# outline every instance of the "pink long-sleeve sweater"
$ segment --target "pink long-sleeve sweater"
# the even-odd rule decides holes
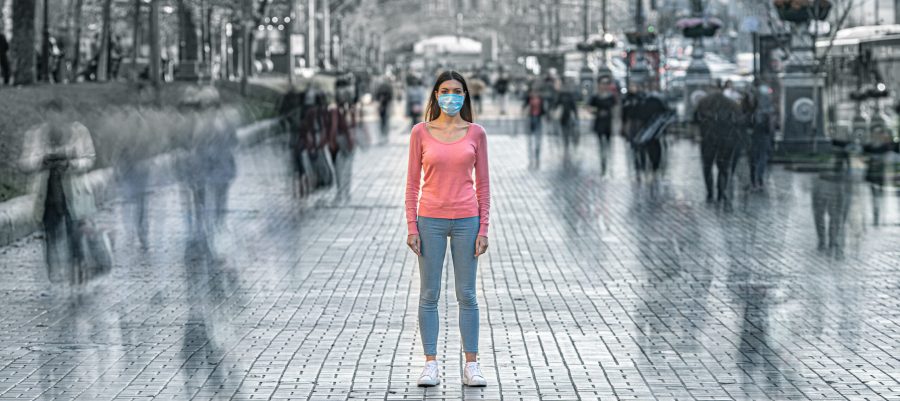
[[[480,226],[478,235],[487,236],[489,221],[490,197],[488,159],[486,135],[484,128],[471,122],[464,137],[450,143],[441,142],[429,133],[424,123],[418,123],[412,130],[410,137],[407,183],[405,202],[409,235],[418,234],[416,222],[417,216],[453,219],[480,216]],[[421,182],[424,171],[424,183]]]

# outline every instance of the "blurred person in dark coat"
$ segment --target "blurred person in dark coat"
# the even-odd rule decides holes
[[[422,119],[425,99],[425,93],[427,90],[423,84],[421,79],[417,76],[410,74],[407,79],[407,88],[406,92],[407,106],[407,117],[410,118],[410,129]]]
[[[771,89],[763,83],[758,82],[756,86],[756,92],[747,98],[751,102],[749,106],[751,113],[750,169],[751,177],[751,189],[755,191],[763,190],[768,161],[771,154],[774,134],[774,122],[772,118],[775,112],[774,105],[771,94]]]
[[[707,192],[707,201],[719,200],[726,203],[729,199],[729,181],[738,156],[739,146],[743,132],[743,111],[739,104],[724,94],[720,88],[713,88],[710,93],[699,101],[695,113],[695,119],[698,123],[701,135],[701,153],[703,177]],[[712,170],[714,164],[718,172],[714,187]]]
[[[577,88],[572,80],[568,77],[564,79],[559,91],[558,99],[556,105],[559,109],[559,124],[563,138],[564,152],[566,156],[565,161],[568,162],[569,149],[573,146],[577,146],[579,137],[578,124]]]
[[[378,103],[378,109],[379,113],[382,143],[388,142],[387,141],[389,133],[390,115],[390,109],[393,98],[393,88],[392,83],[389,77],[385,75],[381,78],[380,82],[377,83],[374,95],[375,99]]]
[[[595,118],[593,128],[599,139],[607,142],[610,140],[612,132],[612,122],[613,110],[617,101],[617,92],[615,86],[609,76],[605,75],[598,80],[596,91],[591,97],[588,103],[593,109],[595,114]]]
[[[645,89],[641,84],[632,83],[628,92],[623,100],[622,111],[622,116],[627,137],[632,144],[635,160],[635,167],[638,172],[650,171],[654,173],[661,168],[663,146],[661,135],[653,137],[645,143],[638,143],[638,136],[656,119],[670,111],[662,97]]]
[[[542,102],[547,112],[544,115],[544,125],[548,134],[552,136],[558,134],[559,124],[559,114],[557,105],[561,83],[554,68],[550,68],[547,74],[538,83],[538,88],[542,98]]]
[[[849,163],[844,156],[836,156],[832,170],[821,173],[813,182],[811,194],[812,198],[812,206],[817,237],[818,249],[824,252],[829,252],[836,257],[843,257],[846,235],[846,224],[853,196],[854,183],[850,175]]]
[[[496,97],[500,104],[500,114],[505,116],[506,112],[506,105],[507,101],[506,97],[509,90],[510,83],[509,79],[505,73],[502,71],[494,83],[494,93]]]

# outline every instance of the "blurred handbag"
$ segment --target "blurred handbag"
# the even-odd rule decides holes
[[[309,153],[306,149],[300,151],[299,157],[300,161],[303,168],[304,175],[306,176],[309,183],[316,183],[315,173]]]
[[[354,127],[351,128],[351,133],[354,137],[353,139],[354,143],[358,144],[363,149],[367,149],[371,144],[371,138],[367,129],[363,125],[361,122]]]
[[[331,168],[329,164],[330,154],[323,149],[317,149],[317,150],[309,154],[310,159],[315,176],[314,185],[317,188],[330,186],[332,182]]]
[[[673,112],[667,112],[657,116],[640,131],[635,137],[635,144],[642,145],[663,134],[668,126],[675,122],[676,118],[676,114]]]
[[[97,212],[96,200],[93,188],[88,180],[83,176],[71,176],[63,177],[62,184],[65,192],[66,200],[66,207],[75,222],[91,218]]]
[[[93,219],[82,220],[78,227],[80,238],[79,245],[83,258],[82,263],[75,278],[77,283],[85,283],[95,278],[108,274],[112,269],[114,263],[113,250],[113,244],[110,236],[109,231],[96,225]]]

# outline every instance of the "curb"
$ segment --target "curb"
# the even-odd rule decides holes
[[[0,203],[0,246],[4,246],[40,230],[41,224],[34,212],[34,207],[36,195],[28,194]],[[272,118],[258,121],[242,127],[238,128],[236,134],[241,148],[247,148],[279,133],[279,118]],[[98,203],[104,202],[112,198],[114,191],[115,175],[112,166],[102,169],[94,170],[82,175],[78,179],[82,180],[93,189]],[[140,162],[141,166],[146,168],[172,164],[179,157],[171,150]]]

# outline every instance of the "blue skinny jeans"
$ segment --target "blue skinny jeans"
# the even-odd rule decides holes
[[[420,292],[418,312],[419,326],[425,355],[436,355],[439,326],[438,304],[441,292],[442,271],[449,237],[454,270],[456,294],[459,311],[459,324],[464,352],[478,353],[479,315],[476,287],[477,259],[474,255],[480,220],[478,216],[454,219],[434,218],[419,216],[417,222],[420,238],[420,253],[419,259],[420,279]]]

